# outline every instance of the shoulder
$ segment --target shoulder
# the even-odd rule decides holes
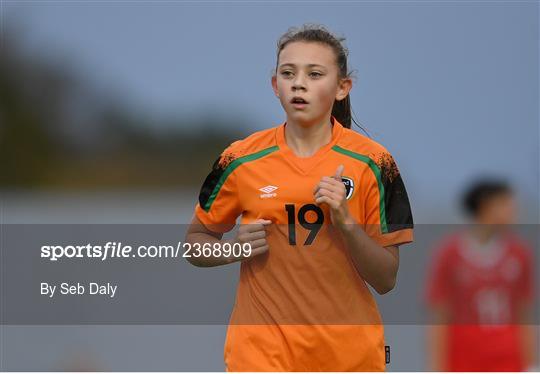
[[[244,157],[255,156],[262,156],[273,152],[278,149],[276,139],[276,133],[279,126],[276,126],[255,132],[242,139],[237,140],[233,142],[228,146],[225,149],[221,154],[220,159],[222,166],[226,166],[235,160]]]
[[[337,146],[343,149],[354,153],[360,155],[368,157],[372,160],[379,164],[384,157],[392,157],[387,148],[378,142],[370,138],[351,129],[343,128],[343,132],[342,135],[337,143]]]
[[[533,255],[530,243],[529,243],[515,233],[507,232],[506,235],[506,239],[508,243],[512,249],[513,253],[522,259],[527,260],[531,259]]]
[[[347,128],[343,128],[342,135],[338,141],[338,145],[345,147],[352,150],[367,154],[374,152],[388,151],[382,144],[381,144],[373,139],[366,136],[352,129]]]
[[[336,151],[340,152],[364,162],[368,163],[372,168],[376,166],[384,177],[391,181],[396,179],[400,173],[394,158],[388,149],[378,142],[351,129],[345,128],[344,127],[342,135],[336,145],[337,145]]]
[[[464,233],[460,231],[442,234],[442,236],[435,240],[434,244],[432,246],[433,256],[440,261],[447,261],[457,256],[459,251],[460,243],[462,242]]]

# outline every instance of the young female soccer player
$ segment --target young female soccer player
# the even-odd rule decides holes
[[[351,113],[349,95],[353,82],[347,70],[347,51],[338,38],[321,26],[305,25],[298,29],[291,29],[279,39],[276,70],[270,82],[285,111],[287,121],[233,143],[222,152],[202,186],[186,241],[192,243],[209,243],[223,245],[222,234],[234,227],[237,217],[241,216],[241,224],[237,234],[228,244],[250,244],[251,255],[239,258],[224,250],[189,260],[196,266],[212,266],[242,261],[236,300],[227,333],[224,355],[227,371],[372,371],[385,369],[384,335],[379,313],[367,283],[382,295],[394,288],[399,263],[398,246],[413,241],[413,222],[407,194],[398,169],[390,153],[380,144],[351,130]]]

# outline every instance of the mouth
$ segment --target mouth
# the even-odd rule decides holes
[[[307,106],[307,104],[309,104],[306,100],[301,97],[297,96],[293,97],[291,101],[290,101],[294,108],[301,109]]]

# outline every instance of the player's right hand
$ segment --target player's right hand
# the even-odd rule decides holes
[[[241,244],[249,243],[251,250],[251,254],[248,258],[267,252],[269,248],[266,238],[266,226],[273,223],[272,221],[260,218],[248,224],[241,224],[236,237],[234,241]]]

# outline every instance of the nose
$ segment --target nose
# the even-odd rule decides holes
[[[298,74],[297,73],[293,82],[293,87],[292,85],[293,90],[304,89],[305,89],[304,75],[301,73]]]

